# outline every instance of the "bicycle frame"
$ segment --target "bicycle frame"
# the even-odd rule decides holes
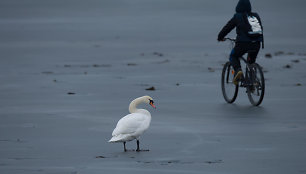
[[[251,68],[250,70],[250,65],[244,57],[240,57],[239,59],[243,61],[246,65],[246,69],[244,74],[243,75],[241,80],[240,87],[245,87],[245,88],[249,86],[252,86],[253,84],[254,77],[252,77],[254,73],[253,74]]]

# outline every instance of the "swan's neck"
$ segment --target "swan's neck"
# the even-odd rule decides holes
[[[142,98],[137,98],[135,99],[130,103],[129,107],[129,111],[130,113],[134,113],[139,111],[143,109],[138,109],[137,107],[139,104],[144,102]]]

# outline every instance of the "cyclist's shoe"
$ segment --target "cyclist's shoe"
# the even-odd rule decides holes
[[[238,70],[237,73],[236,72],[233,80],[233,83],[236,85],[238,85],[239,81],[241,78],[243,74],[244,73],[240,70]]]

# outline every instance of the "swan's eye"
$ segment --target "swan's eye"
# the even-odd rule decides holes
[[[149,102],[153,104],[155,102],[153,100],[149,99]]]

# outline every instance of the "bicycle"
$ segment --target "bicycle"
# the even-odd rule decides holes
[[[245,63],[245,72],[244,72],[242,77],[236,85],[233,82],[235,72],[234,71],[233,67],[229,61],[225,63],[225,64],[222,71],[221,84],[223,96],[227,103],[234,103],[237,97],[239,88],[240,87],[246,88],[246,92],[248,96],[248,98],[251,104],[255,106],[259,106],[262,102],[264,97],[265,91],[265,82],[264,75],[262,69],[260,65],[256,63],[251,64],[243,57],[238,58],[241,60]],[[235,39],[227,38],[224,39],[227,40],[231,41],[232,45],[234,45],[235,41]]]

